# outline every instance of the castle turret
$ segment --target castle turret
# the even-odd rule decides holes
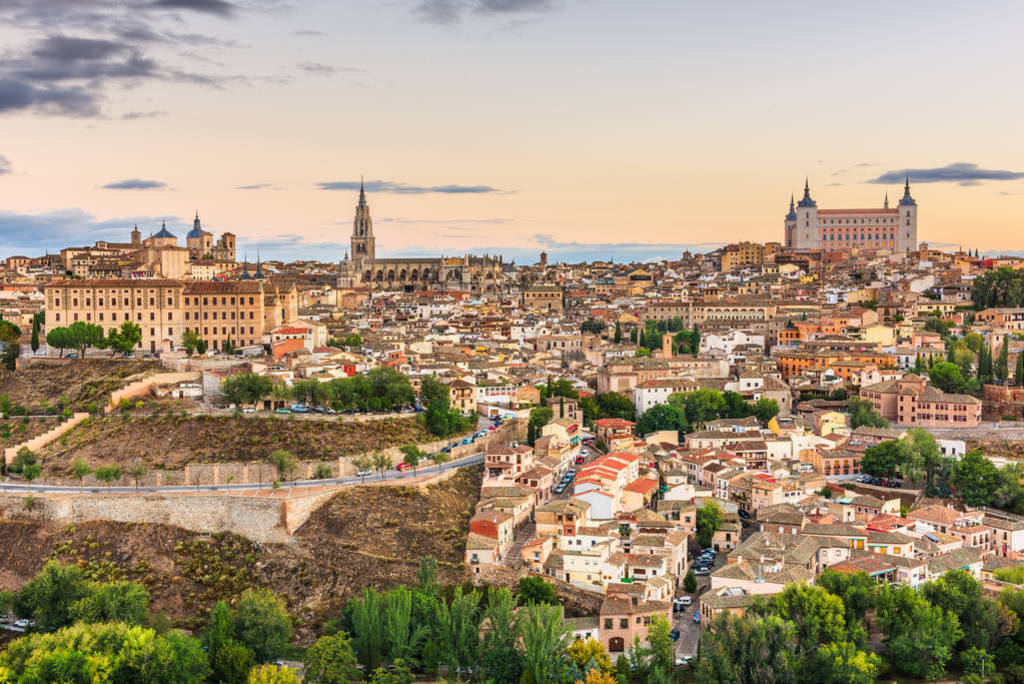
[[[903,252],[914,251],[917,247],[917,202],[910,196],[909,175],[906,179],[904,195],[899,202],[899,225],[897,235],[897,250]]]
[[[809,181],[805,179],[804,195],[796,205],[796,222],[792,247],[807,249],[819,248],[821,244],[818,225],[817,204],[810,196]]]

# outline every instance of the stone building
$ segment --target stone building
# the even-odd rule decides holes
[[[407,292],[432,289],[469,291],[476,294],[499,293],[503,288],[502,257],[482,256],[391,258],[377,258],[372,220],[364,189],[361,185],[350,241],[351,250],[339,265],[338,288],[356,287],[387,290],[403,290]]]
[[[835,250],[845,248],[875,249],[886,248],[898,252],[909,252],[917,249],[917,202],[910,196],[909,177],[906,182],[904,195],[897,208],[890,208],[887,195],[882,208],[820,210],[810,195],[809,184],[805,182],[804,197],[795,204],[792,196],[788,213],[785,219],[785,246],[791,249]]]

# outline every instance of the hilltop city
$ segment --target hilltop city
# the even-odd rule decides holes
[[[929,246],[927,205],[919,208],[908,176],[899,197],[881,195],[873,208],[833,209],[805,180],[803,193],[779,204],[777,241],[736,243],[647,263],[558,261],[541,252],[531,265],[490,254],[435,254],[398,258],[378,255],[372,209],[387,201],[358,188],[347,253],[340,262],[275,260],[272,254],[238,255],[235,234],[205,230],[199,212],[183,238],[165,226],[125,226],[124,242],[103,241],[40,255],[7,255],[0,270],[0,445],[4,450],[0,499],[1,681],[414,682],[723,682],[1024,681],[1024,258]]]

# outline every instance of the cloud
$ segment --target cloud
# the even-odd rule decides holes
[[[138,111],[127,112],[120,117],[125,120],[133,120],[163,117],[167,115],[168,111],[158,110],[154,110],[146,112]]]
[[[281,189],[271,184],[264,183],[260,184],[254,184],[237,186],[233,189],[240,190],[251,190],[274,189],[272,190]]]
[[[109,183],[103,186],[103,189],[132,190],[163,189],[168,187],[166,183],[158,181],[138,179],[126,179],[126,180]]]
[[[234,4],[221,0],[155,0],[152,6],[162,9],[179,9],[206,13],[223,17],[229,17],[234,15],[237,9]]]
[[[554,8],[557,0],[418,0],[413,9],[414,16],[426,22],[447,25],[457,24],[468,13],[483,15],[509,15],[539,13],[545,12]]]
[[[973,163],[953,163],[943,167],[923,168],[895,170],[884,173],[868,182],[878,184],[891,184],[902,183],[908,176],[913,183],[930,183],[953,182],[963,186],[969,186],[978,185],[981,181],[990,180],[1004,181],[1009,180],[1016,180],[1024,178],[1024,172],[1004,170],[984,169]]]
[[[324,32],[316,30],[297,30],[292,32],[293,35],[300,36],[305,36],[309,37],[316,36],[321,36],[325,35]]]
[[[0,74],[0,113],[22,110],[33,109],[41,113],[77,117],[90,117],[99,115],[100,110],[98,96],[79,87],[59,87],[55,86],[37,87],[23,81],[4,78]]]
[[[368,192],[414,195],[435,193],[446,194],[476,194],[499,193],[503,191],[488,185],[450,185],[428,186],[409,185],[400,182],[377,180],[363,183]],[[361,183],[357,181],[336,181],[334,182],[321,182],[317,184],[320,190],[359,190]]]
[[[11,165],[8,159],[2,155],[0,155],[0,175],[3,175],[11,173]]]
[[[136,225],[152,233],[165,220],[172,226],[171,230],[185,230],[185,224],[177,216],[133,216],[101,221],[81,209],[72,208],[41,213],[23,214],[0,210],[0,253],[11,254],[19,253],[38,255],[48,252],[55,252],[69,245],[91,244],[97,240],[127,241],[132,227]]]

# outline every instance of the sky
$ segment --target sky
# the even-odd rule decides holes
[[[340,259],[347,249],[360,177],[365,177],[380,256],[492,253],[532,264],[543,249],[555,260],[676,258],[684,249],[707,250],[728,242],[781,240],[789,197],[808,181],[820,208],[874,207],[900,196],[907,173],[919,208],[919,238],[932,244],[1008,252],[1024,248],[1017,238],[1024,210],[1024,92],[1018,86],[1024,4],[1003,2],[694,2],[684,0],[0,0],[0,255],[45,253],[102,239],[126,240],[133,224],[149,235],[164,222],[182,241],[197,210],[207,231],[236,233],[240,252],[266,259]]]

